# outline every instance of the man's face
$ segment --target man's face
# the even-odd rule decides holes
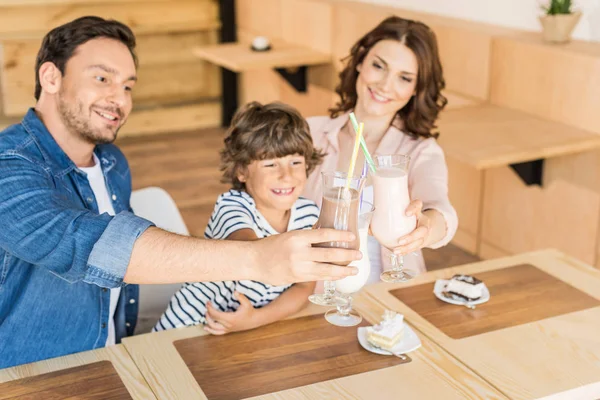
[[[65,69],[57,99],[59,113],[63,123],[70,132],[79,136],[91,144],[111,143],[116,139],[118,131],[126,121],[132,109],[132,89],[136,81],[136,67],[132,56],[127,46],[116,40],[104,38],[97,38],[89,41],[79,46],[66,64]]]

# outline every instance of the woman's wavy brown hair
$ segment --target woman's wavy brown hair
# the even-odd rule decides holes
[[[252,161],[284,157],[290,155],[299,154],[305,157],[307,177],[322,160],[325,155],[314,147],[308,124],[295,108],[282,103],[275,102],[264,105],[257,102],[251,102],[239,109],[234,116],[230,127],[224,140],[225,146],[221,153],[221,162],[220,169],[223,173],[221,182],[231,184],[233,189],[244,190],[246,185],[238,179],[239,172],[244,171]]]
[[[386,19],[359,40],[352,48],[349,56],[343,59],[346,68],[340,73],[340,83],[335,89],[341,100],[333,108],[329,110],[332,118],[355,108],[357,100],[356,83],[358,75],[357,66],[361,64],[372,47],[381,40],[396,40],[402,43],[412,50],[418,60],[418,70],[416,86],[416,93],[402,109],[398,110],[397,115],[403,122],[403,126],[397,127],[413,137],[436,138],[440,135],[433,132],[439,112],[446,106],[447,100],[441,93],[445,86],[436,37],[432,30],[426,25],[420,22],[393,16]]]

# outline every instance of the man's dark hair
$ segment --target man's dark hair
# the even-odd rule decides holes
[[[94,16],[85,16],[55,28],[45,35],[36,59],[35,72],[36,85],[35,90],[35,99],[38,101],[41,93],[41,86],[39,78],[39,70],[42,64],[46,62],[53,62],[64,77],[65,68],[68,61],[74,54],[76,48],[90,40],[98,38],[107,38],[117,40],[127,46],[132,56],[137,68],[137,57],[135,53],[136,40],[134,35],[130,28],[123,23],[113,20],[106,20],[102,18]]]

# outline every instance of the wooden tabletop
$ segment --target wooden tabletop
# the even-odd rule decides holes
[[[365,289],[367,295],[382,306],[403,313],[408,321],[416,327],[418,331],[437,343],[510,398],[516,399],[551,398],[600,398],[600,306],[596,305],[600,297],[600,272],[556,250],[546,250],[492,260],[426,273],[409,282],[401,284],[378,283]],[[500,311],[496,308],[504,304],[505,319],[510,319],[512,312],[517,323],[498,329],[490,329],[461,338],[455,339],[449,336],[447,328],[431,319],[431,311],[425,311],[423,316],[413,309],[421,307],[414,302],[410,307],[395,296],[397,290],[407,290],[428,283],[433,299],[432,284],[437,279],[447,279],[456,273],[464,273],[485,278],[487,273],[522,265],[531,266],[551,277],[543,279],[560,280],[562,284],[542,282],[538,287],[541,291],[532,290],[527,294],[517,294],[509,288],[502,288],[494,283],[490,289],[491,298],[488,307],[484,303],[472,311],[462,306],[452,306],[460,315],[455,315],[457,323],[463,321],[466,331],[483,319],[483,326],[488,313],[491,318],[497,318]],[[531,273],[541,276],[537,271],[530,271],[511,282],[504,282],[505,286],[516,285],[526,290],[528,286],[519,280],[531,279]],[[519,296],[526,304],[515,307],[514,302],[507,301],[505,292],[510,296]],[[523,312],[530,312],[530,320],[523,319]],[[500,299],[495,305],[491,302],[495,295]],[[557,306],[561,299],[568,304]],[[541,320],[539,313],[548,313]],[[544,308],[544,297],[548,302]],[[552,311],[553,307],[564,307]],[[440,307],[447,307],[440,301]]]
[[[402,364],[358,374],[348,374],[343,377],[323,381],[259,396],[252,398],[269,399],[315,399],[328,398],[379,399],[397,399],[400,392],[404,399],[431,399],[435,398],[452,399],[505,399],[500,393],[423,335],[421,334],[422,348],[408,354],[411,359],[410,363]],[[131,337],[124,340],[125,345],[156,395],[161,399],[184,398],[208,399],[177,349],[185,351],[182,346],[186,339],[206,335],[201,327],[189,327],[183,329],[179,329]],[[358,295],[355,302],[356,309],[362,312],[367,321],[379,321],[384,310],[378,302],[369,297]],[[309,315],[322,315],[324,308],[311,305],[293,318],[299,318]],[[211,337],[213,345],[223,346],[229,340],[227,336],[221,337]],[[275,333],[266,326],[255,331],[270,335]],[[279,370],[270,370],[271,379],[276,381]],[[348,329],[355,336],[357,327],[335,329]],[[220,370],[217,364],[211,374],[218,374]],[[384,358],[383,363],[391,356],[379,356]],[[229,371],[223,366],[223,375]],[[266,353],[260,357],[268,358]]]
[[[440,133],[439,142],[446,154],[479,169],[485,169],[544,158],[571,154],[594,149],[600,147],[600,135],[559,123],[543,120],[518,111],[486,104],[447,110],[442,113],[438,124]]]
[[[90,399],[92,398],[113,399],[152,399],[156,398],[122,344],[109,347],[27,364],[11,368],[0,370],[0,399],[67,398]]]
[[[411,362],[410,355],[403,359],[396,357],[385,357],[366,351],[358,342],[356,329],[345,329],[329,324],[321,314],[279,321],[257,330],[233,333],[225,337],[209,335],[179,340],[174,343],[179,354],[208,398],[212,400],[234,400],[262,395],[391,367]],[[364,320],[362,326],[368,325]]]
[[[198,47],[193,50],[194,54],[200,58],[235,72],[240,72],[259,69],[282,68],[289,68],[322,64],[326,64],[331,62],[331,56],[311,49],[278,41],[272,44],[271,50],[260,52],[252,51],[249,44],[245,43],[228,43],[203,47]]]

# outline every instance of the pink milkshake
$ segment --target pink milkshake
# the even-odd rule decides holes
[[[371,228],[373,235],[381,245],[392,251],[390,256],[393,268],[381,274],[381,279],[386,282],[394,283],[408,280],[414,277],[413,272],[403,270],[403,256],[396,256],[393,252],[393,248],[397,247],[399,239],[415,230],[417,222],[415,216],[406,217],[406,210],[411,201],[408,186],[408,166],[410,159],[407,155],[388,155],[384,156],[375,156],[377,170],[373,177],[374,199],[375,210],[371,224]]]
[[[371,224],[371,228],[374,236],[384,247],[391,249],[398,246],[398,240],[403,236],[413,231],[416,227],[416,219],[414,216],[408,217],[404,213],[410,202],[408,190],[408,174],[400,169],[389,167],[385,167],[377,170],[377,174],[373,177],[375,212]]]

